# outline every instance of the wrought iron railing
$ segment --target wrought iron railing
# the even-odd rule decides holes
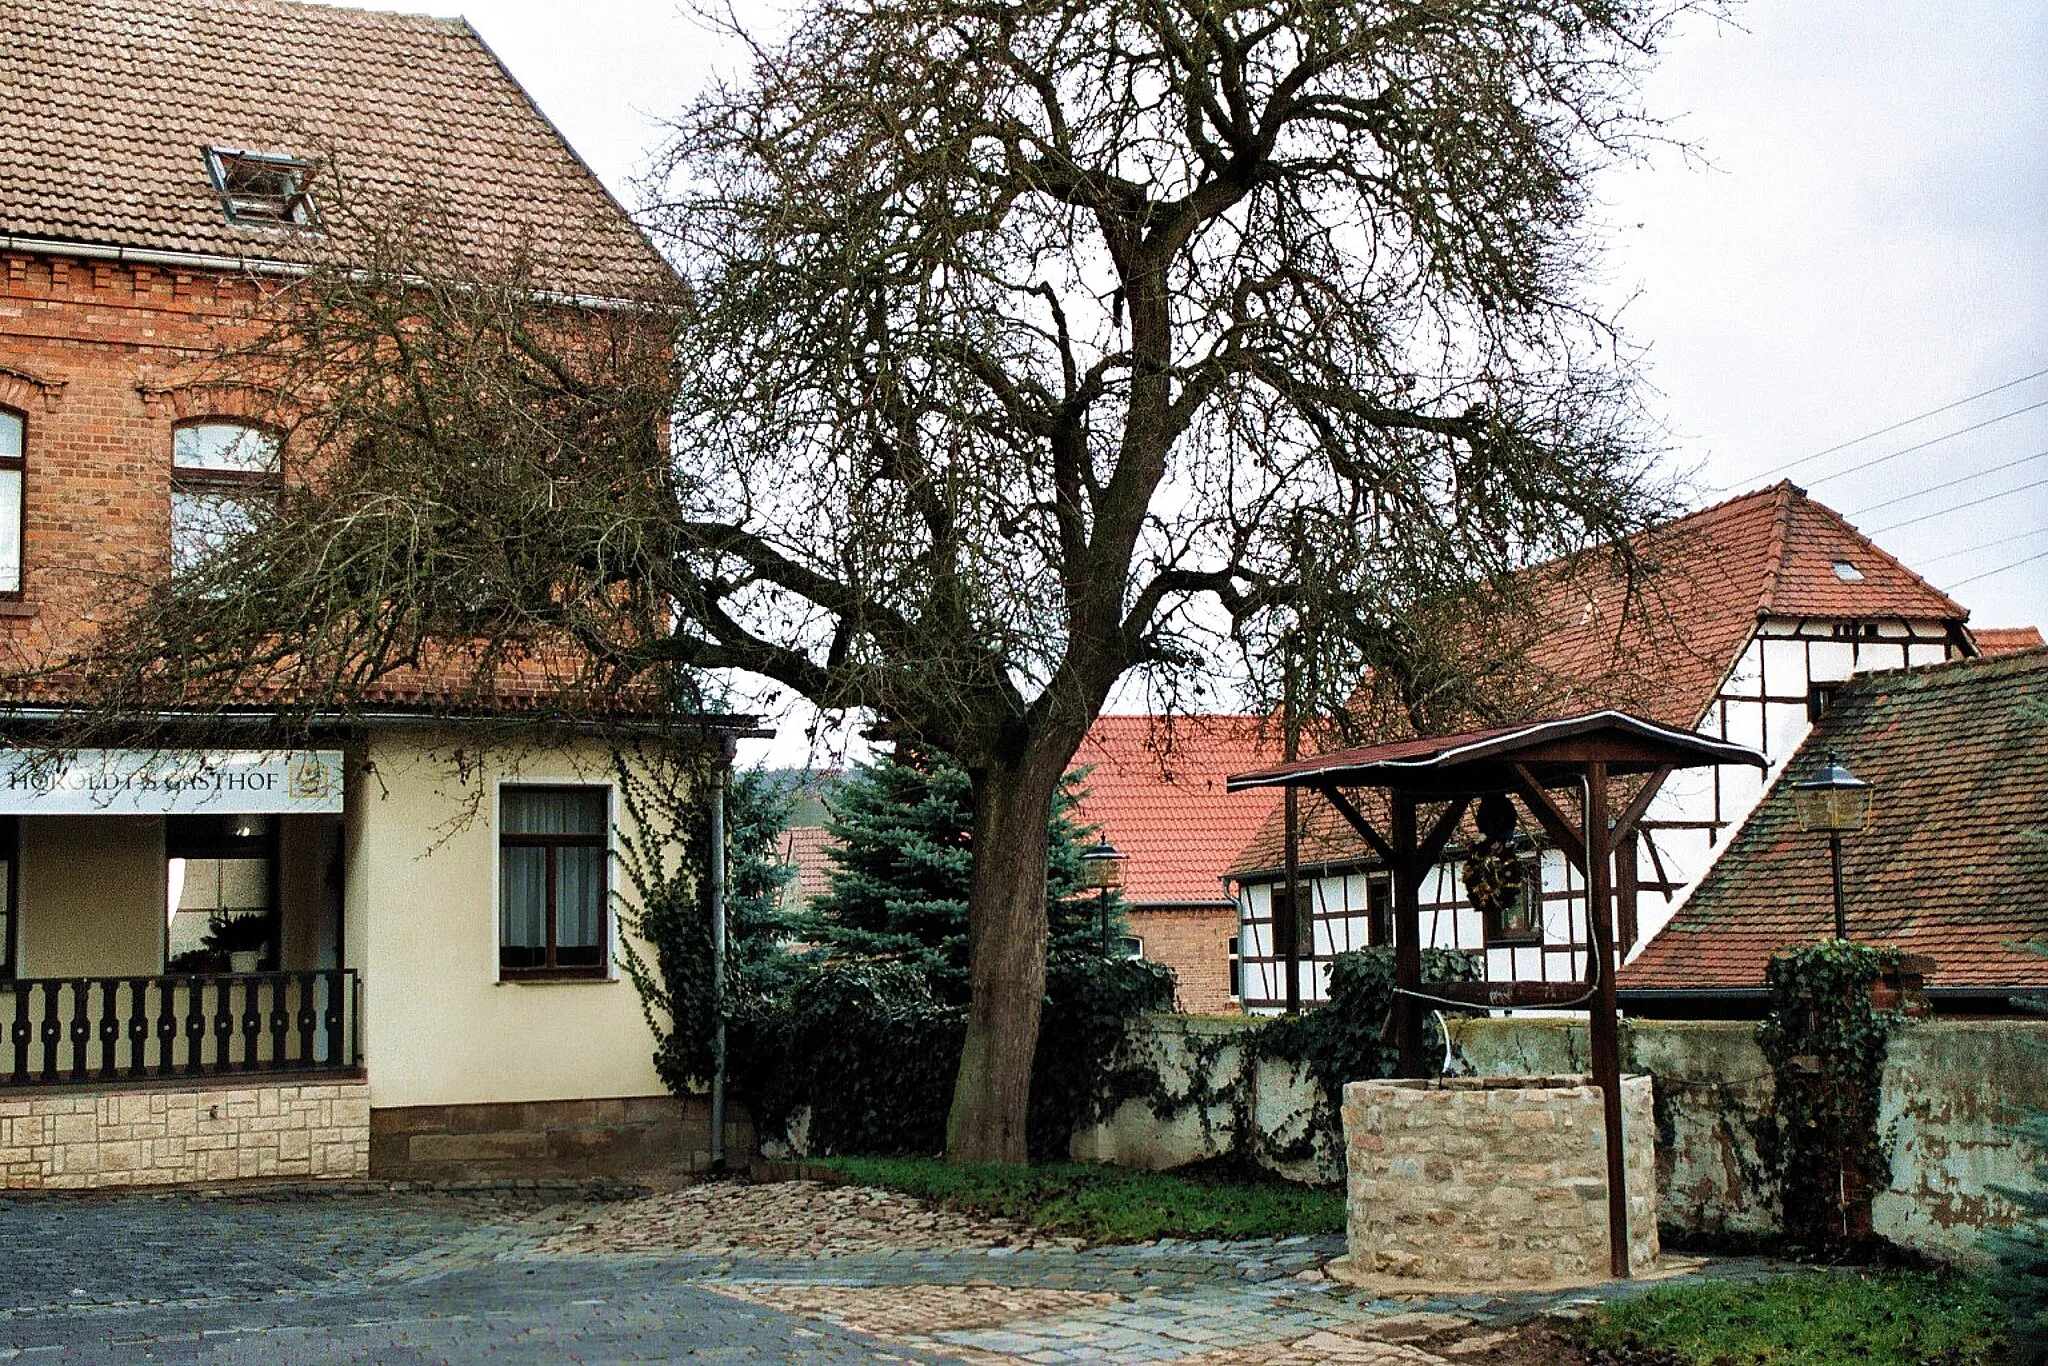
[[[357,1059],[355,971],[347,969],[250,973],[44,978],[0,981],[0,1087],[354,1068]]]

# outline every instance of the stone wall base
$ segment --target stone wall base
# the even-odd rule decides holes
[[[370,1113],[367,1084],[360,1078],[289,1081],[230,1081],[224,1078],[186,1084],[175,1082],[106,1089],[73,1088],[0,1097],[0,1189],[79,1189],[192,1184],[245,1179],[360,1179],[370,1171]]]
[[[1595,1282],[1611,1277],[1602,1089],[1582,1075],[1353,1082],[1344,1087],[1342,1110],[1348,1170],[1347,1233],[1351,1274],[1431,1285],[1540,1287]],[[1624,1076],[1621,1089],[1630,1276],[1654,1272],[1659,1254],[1651,1081],[1648,1077]]]
[[[706,1170],[710,1164],[709,1100],[661,1096],[376,1108],[369,1115],[369,1172],[376,1179],[432,1181],[571,1179],[643,1176]],[[754,1136],[746,1115],[727,1110],[726,1150],[729,1163],[742,1167],[753,1152]]]

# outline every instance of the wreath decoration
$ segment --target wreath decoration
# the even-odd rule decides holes
[[[1477,910],[1506,918],[1519,904],[1524,893],[1524,876],[1521,861],[1507,841],[1484,838],[1471,846],[1463,861],[1461,875],[1471,905]]]

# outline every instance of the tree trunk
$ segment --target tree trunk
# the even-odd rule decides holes
[[[947,1159],[952,1162],[1026,1162],[1029,1095],[1043,999],[1048,928],[1046,902],[1049,812],[1065,763],[1034,748],[1014,767],[993,766],[974,774],[973,866],[968,910],[971,997],[967,1030],[947,1129]]]

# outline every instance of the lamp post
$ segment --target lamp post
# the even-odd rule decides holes
[[[1841,835],[1864,830],[1872,800],[1872,785],[1852,775],[1831,752],[1817,774],[1793,786],[1793,804],[1803,830],[1829,834],[1832,864],[1834,916],[1837,939],[1848,939],[1843,885]]]
[[[1087,884],[1099,892],[1098,905],[1100,947],[1105,958],[1109,953],[1109,896],[1122,882],[1121,865],[1126,856],[1105,840],[1084,849],[1081,854]]]

